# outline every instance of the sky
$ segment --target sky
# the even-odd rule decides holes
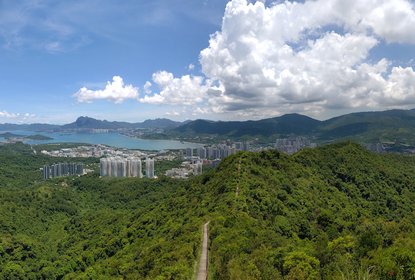
[[[415,0],[322,0],[297,1],[199,0],[74,0],[68,1],[46,0],[0,0],[0,123],[70,123],[80,116],[88,116],[101,119],[136,122],[156,118],[168,118],[181,121],[191,119],[233,120],[260,119],[290,113],[299,113],[322,120],[349,112],[415,108]]]

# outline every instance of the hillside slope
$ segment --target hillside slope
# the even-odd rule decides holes
[[[194,135],[214,135],[234,137],[253,136],[264,136],[266,137],[274,135],[288,135],[292,134],[301,135],[307,135],[313,132],[320,122],[317,120],[298,114],[288,114],[279,117],[254,121],[224,121],[216,122],[204,120],[196,120],[183,125],[173,130],[174,132],[183,134]]]
[[[349,275],[346,279],[357,279],[358,275],[369,274],[375,279],[412,279],[415,266],[415,251],[414,208],[415,190],[414,159],[408,157],[382,156],[369,153],[356,144],[345,143],[312,150],[305,150],[291,157],[275,152],[247,153],[227,158],[205,185],[209,190],[204,200],[215,219],[211,223],[211,258],[213,279],[343,279],[342,275]]]
[[[389,141],[393,141],[397,140],[400,142],[415,145],[415,110],[388,110],[390,111],[374,112],[365,112],[349,114],[330,119],[321,123],[319,127],[319,138],[325,140],[329,140],[345,138],[351,138],[368,142]]]
[[[190,279],[194,276],[200,250],[202,225],[210,219],[209,274],[211,279],[358,279],[365,275],[374,279],[414,279],[415,259],[415,158],[403,156],[371,154],[356,144],[343,143],[303,151],[291,156],[272,151],[257,153],[239,153],[225,159],[218,168],[190,180],[174,180],[163,178],[157,180],[137,179],[103,179],[93,176],[87,176],[76,179],[66,178],[39,183],[32,186],[0,187],[0,279],[35,279],[39,278],[50,279]]]
[[[154,128],[171,129],[176,127],[182,124],[181,122],[177,122],[167,119],[162,119],[146,120],[142,122],[133,123],[102,120],[98,120],[93,118],[87,117],[80,117],[74,122],[62,126],[58,128],[63,130],[74,129],[133,129]]]
[[[323,121],[316,120],[299,114],[289,114],[279,117],[255,121],[218,121],[196,120],[187,123],[171,130],[171,134],[175,136],[205,136],[207,135],[219,137],[244,138],[261,137],[270,140],[281,137],[304,136],[311,137],[319,142],[323,142],[345,140],[352,140],[365,143],[388,142],[393,142],[397,141],[404,144],[415,145],[415,110],[390,110],[384,111],[351,113]]]

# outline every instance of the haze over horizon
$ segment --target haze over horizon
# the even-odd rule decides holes
[[[157,0],[145,3],[130,0],[121,2],[112,0],[58,2],[47,0],[32,0],[20,1],[4,0],[0,5],[0,123],[48,123],[61,124],[73,122],[78,116],[87,116],[99,119],[134,122],[157,118],[169,118],[175,120],[197,119],[230,120],[261,119],[291,113],[303,114],[320,120],[351,112],[382,110],[398,108],[409,109],[415,107],[415,5],[413,0],[356,0],[279,1],[213,0],[196,1],[186,0]]]

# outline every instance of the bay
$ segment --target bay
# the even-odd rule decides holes
[[[40,134],[54,139],[48,140],[28,140],[23,142],[32,145],[54,143],[76,143],[95,144],[93,145],[101,144],[119,148],[143,150],[163,150],[176,149],[197,148],[203,146],[202,144],[172,140],[158,140],[134,138],[116,133],[60,133],[56,132],[52,133],[27,131],[0,131],[0,133],[9,132],[20,135],[29,135]],[[0,141],[5,141],[5,139],[0,138]]]

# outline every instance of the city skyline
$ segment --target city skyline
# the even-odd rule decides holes
[[[138,3],[134,1],[76,1],[58,3],[46,0],[16,2],[7,0],[2,3],[0,11],[0,96],[0,123],[68,123],[83,115],[101,119],[135,122],[157,118],[167,118],[180,121],[188,119],[236,120],[259,119],[291,113],[300,113],[320,120],[351,112],[415,107],[415,28],[414,0],[348,1],[346,5],[341,0],[289,1],[206,0],[202,1],[176,0],[171,1],[157,0],[150,3]]]

